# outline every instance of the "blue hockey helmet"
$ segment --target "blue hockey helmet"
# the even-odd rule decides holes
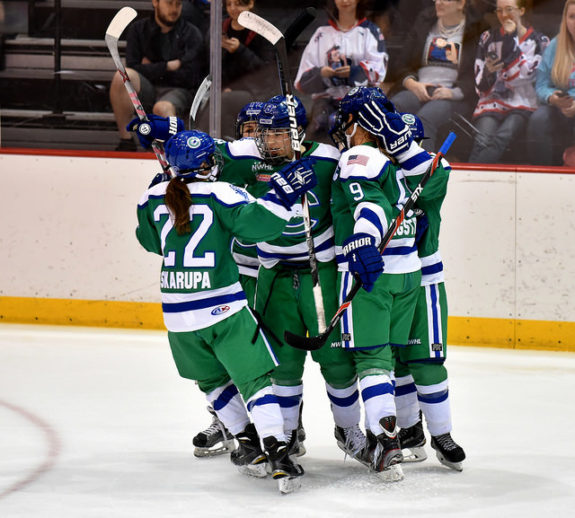
[[[165,145],[166,158],[174,170],[177,176],[186,179],[196,179],[214,181],[217,179],[219,171],[218,151],[217,151],[214,139],[209,135],[201,131],[193,130],[191,131],[183,131],[170,138]]]
[[[352,125],[357,123],[358,112],[362,109],[363,106],[372,101],[376,101],[381,108],[386,112],[395,112],[396,110],[393,104],[379,87],[373,87],[359,86],[351,89],[340,101],[333,125],[329,131],[329,134],[337,147],[348,148],[349,144],[345,134],[346,130]]]
[[[400,115],[403,122],[408,125],[412,135],[413,139],[417,142],[427,138],[424,133],[424,128],[422,122],[417,115],[409,113],[401,113]]]
[[[244,132],[244,124],[248,122],[255,122],[257,125],[257,120],[260,113],[265,103],[263,102],[254,101],[246,104],[240,111],[237,116],[235,126],[235,138],[238,139],[244,137],[243,130]]]
[[[297,139],[300,145],[306,135],[304,129],[307,124],[306,112],[302,102],[295,96],[288,100],[282,96],[274,96],[269,103],[265,104],[258,118],[258,126],[256,134],[256,143],[263,159],[273,164],[292,160],[291,140],[290,108],[294,110],[297,124]]]

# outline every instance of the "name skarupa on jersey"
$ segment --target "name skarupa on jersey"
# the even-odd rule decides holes
[[[161,289],[189,290],[206,289],[211,289],[211,281],[208,272],[192,271],[181,272],[167,271],[162,271],[160,283]]]

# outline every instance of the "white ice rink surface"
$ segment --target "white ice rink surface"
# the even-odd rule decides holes
[[[304,400],[307,455],[300,459],[306,471],[300,492],[281,496],[272,480],[247,479],[235,471],[228,458],[195,459],[191,437],[210,422],[203,397],[193,383],[178,377],[164,332],[124,331],[58,327],[0,325],[0,518],[30,517],[86,518],[243,517],[429,517],[575,517],[575,354],[451,347],[448,361],[454,422],[453,436],[465,449],[468,457],[460,474],[441,466],[428,446],[428,460],[421,464],[404,466],[405,481],[385,485],[362,466],[344,457],[334,442],[332,418],[317,367],[310,361],[307,365]]]

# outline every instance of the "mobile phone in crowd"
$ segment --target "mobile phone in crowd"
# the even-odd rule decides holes
[[[436,86],[430,85],[426,87],[427,93],[431,98],[434,92],[437,88]]]
[[[559,92],[555,92],[555,95],[562,98],[564,97],[568,97],[568,93],[564,91],[557,91]]]

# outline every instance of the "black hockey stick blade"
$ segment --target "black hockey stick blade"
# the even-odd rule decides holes
[[[311,351],[319,349],[323,346],[343,315],[362,286],[361,280],[356,277],[355,281],[346,297],[332,318],[325,331],[316,336],[307,337],[299,335],[286,331],[284,334],[285,341],[291,346],[297,349]],[[441,159],[448,151],[456,137],[452,131],[447,137],[418,185],[414,190],[393,222],[391,223],[378,248],[379,252],[382,254],[387,245],[403,221],[407,213],[414,208],[415,204],[428,180],[433,174]]]
[[[284,32],[284,37],[286,42],[286,46],[289,51],[298,37],[315,19],[317,15],[317,12],[315,8],[310,6],[301,11],[299,15],[290,24]]]

